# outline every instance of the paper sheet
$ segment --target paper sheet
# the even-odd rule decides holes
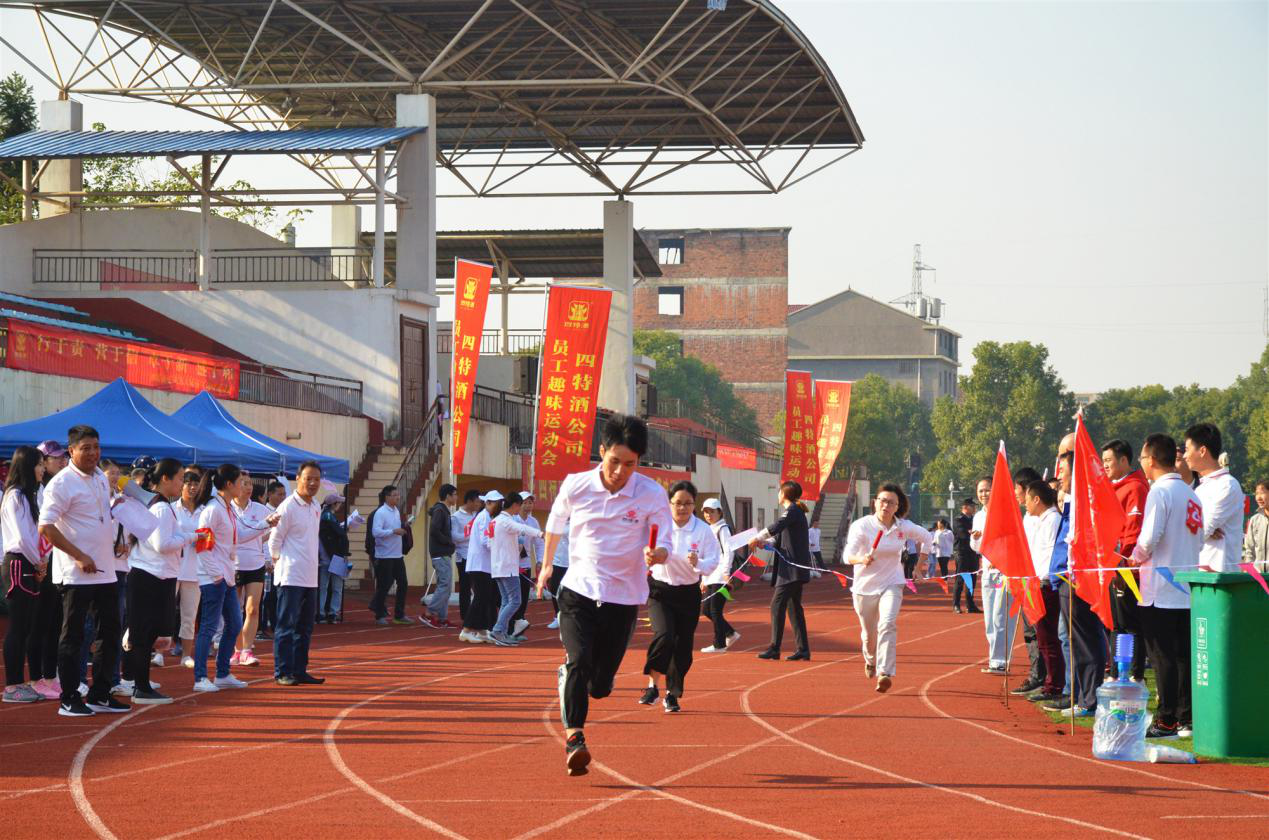
[[[758,529],[751,528],[742,532],[734,534],[726,541],[725,546],[726,551],[730,553],[748,545],[749,541],[758,535]]]
[[[329,567],[329,573],[337,576],[341,578],[346,578],[351,568],[351,564],[343,557],[338,555],[332,555]]]
[[[115,521],[122,525],[126,531],[134,536],[139,540],[145,540],[158,527],[158,519],[143,505],[134,499],[126,497],[112,506],[111,514]]]

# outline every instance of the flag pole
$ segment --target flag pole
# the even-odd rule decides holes
[[[1009,670],[1011,666],[1012,652],[1012,640],[1009,632],[1010,614],[1010,595],[1007,575],[1004,579],[1006,612],[1004,624],[1006,639],[1006,649],[1005,666],[1003,678],[1003,685],[1005,708],[1009,707]]]
[[[1075,672],[1074,662],[1076,646],[1074,639],[1074,612],[1073,608],[1074,592],[1074,577],[1068,563],[1068,574],[1070,578],[1068,582],[1068,641],[1071,654],[1069,665],[1068,689],[1070,693],[1071,709],[1070,727],[1072,737],[1075,733]]]
[[[531,442],[528,491],[536,496],[537,492],[536,483],[536,454],[538,423],[541,410],[541,391],[542,371],[545,354],[545,339],[549,308],[550,283],[548,284],[544,296],[544,303],[542,319],[542,328],[540,333],[536,390],[534,397],[535,410]]]

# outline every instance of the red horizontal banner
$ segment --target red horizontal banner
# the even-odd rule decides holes
[[[182,393],[196,394],[204,390],[220,398],[237,399],[239,391],[240,364],[235,360],[176,350],[9,319],[5,366],[14,369],[107,382],[122,377],[132,385]]]
[[[716,446],[717,456],[722,466],[726,468],[751,470],[756,469],[756,450],[751,448],[719,442]]]

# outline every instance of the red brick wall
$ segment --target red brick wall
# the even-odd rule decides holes
[[[681,265],[662,265],[663,283],[682,277],[773,277],[788,278],[788,229],[756,230],[679,231],[671,230],[640,230],[655,257],[659,238],[685,238],[684,261]]]
[[[737,336],[689,336],[684,339],[684,352],[718,368],[728,382],[784,382],[787,360],[786,340],[784,336]]]
[[[752,281],[718,285],[688,284],[683,286],[683,314],[679,316],[665,316],[658,314],[659,288],[676,284],[662,280],[656,285],[647,280],[635,288],[634,317],[638,329],[715,329],[754,328],[783,329],[787,326],[787,283],[754,285]]]

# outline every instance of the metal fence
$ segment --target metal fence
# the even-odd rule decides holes
[[[238,401],[348,416],[360,416],[363,411],[363,387],[361,381],[241,362],[240,368]]]
[[[537,352],[542,340],[540,331],[532,330],[508,330],[509,353]],[[502,351],[502,335],[500,330],[487,330],[482,333],[480,345],[480,355],[499,355]],[[437,353],[444,354],[452,353],[452,332],[447,330],[437,332]]]
[[[365,255],[354,247],[295,248],[281,247],[248,249],[217,249],[212,252],[213,264],[209,281],[214,285],[228,285],[282,283],[370,282],[370,278],[364,271]]]
[[[510,446],[512,450],[524,452],[532,449],[536,414],[536,399],[530,396],[477,386],[473,397],[471,418],[507,426],[510,431]]]
[[[440,413],[441,400],[433,402],[419,432],[407,447],[406,454],[391,484],[399,488],[402,494],[402,509],[410,512],[414,512],[419,497],[426,489],[423,485],[439,457],[443,447]]]
[[[164,250],[118,249],[96,250],[70,249],[33,249],[33,278],[34,284],[63,285],[84,284],[98,286],[153,286],[196,285],[198,278],[198,253],[191,250]]]

